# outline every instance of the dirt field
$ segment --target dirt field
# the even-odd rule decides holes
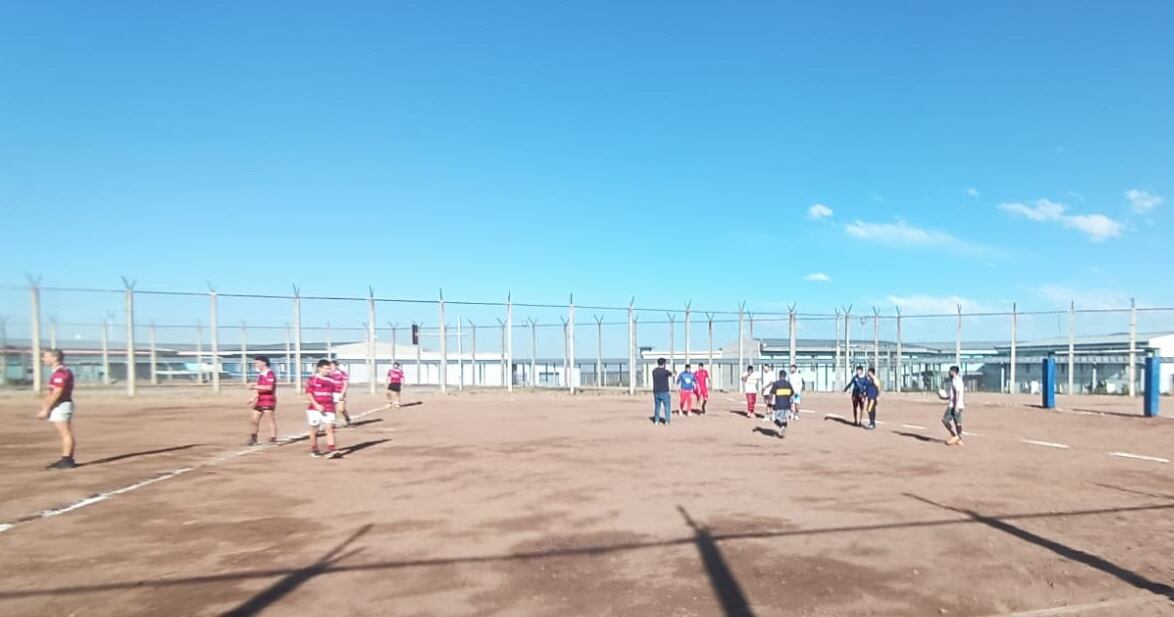
[[[83,389],[77,393],[78,470],[45,471],[57,454],[52,428],[33,419],[36,405],[29,393],[0,394],[0,411],[8,421],[0,440],[0,523],[14,524],[0,534],[0,615],[205,615],[602,616],[1093,615],[1174,616],[1174,464],[1110,454],[1121,453],[1174,460],[1174,402],[1166,399],[1166,418],[1140,418],[1140,400],[1106,398],[1059,399],[1065,414],[1034,409],[1035,399],[971,395],[964,428],[974,433],[961,449],[943,446],[940,402],[914,396],[882,398],[879,431],[867,432],[826,414],[852,415],[844,396],[808,394],[806,413],[782,441],[752,429],[767,426],[732,412],[744,408],[737,395],[718,394],[705,418],[675,418],[668,428],[650,424],[651,396],[480,393],[419,395],[422,405],[370,413],[359,427],[340,432],[343,459],[313,460],[304,441],[247,450],[245,395],[173,390],[150,392],[134,401]],[[304,408],[286,388],[279,415],[281,435],[303,434]],[[351,396],[355,413],[374,409],[382,400],[364,394]]]

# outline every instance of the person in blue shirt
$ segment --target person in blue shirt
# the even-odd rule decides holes
[[[846,392],[851,389],[854,423],[855,426],[861,426],[861,420],[865,406],[865,400],[869,381],[863,366],[856,366],[856,373],[843,390]]]
[[[679,391],[679,408],[682,416],[686,417],[693,413],[693,406],[694,396],[697,386],[697,381],[695,375],[691,370],[691,365],[686,364],[683,370],[677,377],[676,381]]]
[[[876,412],[877,404],[881,389],[881,385],[877,376],[875,368],[868,368],[867,383],[865,389],[866,409],[868,413],[869,423],[864,428],[868,430],[872,430],[876,428]]]

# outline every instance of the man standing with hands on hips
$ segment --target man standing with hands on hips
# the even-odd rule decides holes
[[[64,355],[62,351],[55,349],[42,353],[42,362],[54,369],[49,380],[50,391],[44,399],[36,418],[51,422],[59,435],[61,442],[61,459],[47,467],[50,469],[71,469],[77,466],[74,459],[75,442],[71,423],[74,412],[74,404],[72,398],[74,379],[73,372],[64,365]]]

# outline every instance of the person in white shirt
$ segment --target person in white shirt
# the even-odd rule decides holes
[[[938,393],[943,399],[948,401],[948,406],[942,419],[943,424],[951,435],[946,441],[947,446],[964,446],[962,439],[963,434],[962,419],[965,405],[964,396],[964,383],[960,375],[960,368],[952,365],[949,370],[950,379],[945,389]]]
[[[755,408],[759,387],[760,378],[753,365],[749,365],[741,377],[744,392],[747,404],[747,414],[751,419],[756,418]]]
[[[804,389],[804,380],[795,363],[790,365],[789,380],[791,384],[793,393],[791,399],[791,420],[798,420],[800,412],[801,396]]]

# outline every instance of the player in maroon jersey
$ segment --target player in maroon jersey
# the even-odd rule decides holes
[[[309,403],[307,414],[309,429],[309,438],[312,456],[321,457],[325,455],[318,450],[318,429],[321,425],[324,429],[327,442],[327,457],[335,458],[341,454],[336,450],[335,435],[335,409],[334,396],[336,389],[334,381],[328,377],[332,366],[330,361],[323,359],[316,364],[316,373],[310,376],[306,383],[306,392]]]
[[[257,356],[254,360],[254,365],[258,373],[257,382],[250,386],[256,393],[249,401],[249,406],[253,411],[251,419],[251,432],[248,445],[256,445],[259,431],[259,425],[262,418],[266,418],[270,431],[269,443],[277,443],[277,425],[275,416],[277,379],[270,367],[270,359],[266,356]]]
[[[42,362],[53,369],[49,382],[49,391],[43,400],[41,408],[37,415],[38,419],[47,420],[53,424],[61,440],[61,459],[47,467],[51,469],[70,469],[77,466],[74,459],[75,441],[72,430],[72,418],[74,414],[74,403],[72,397],[74,385],[74,376],[71,370],[64,365],[64,355],[62,351],[55,349],[42,353]]]

